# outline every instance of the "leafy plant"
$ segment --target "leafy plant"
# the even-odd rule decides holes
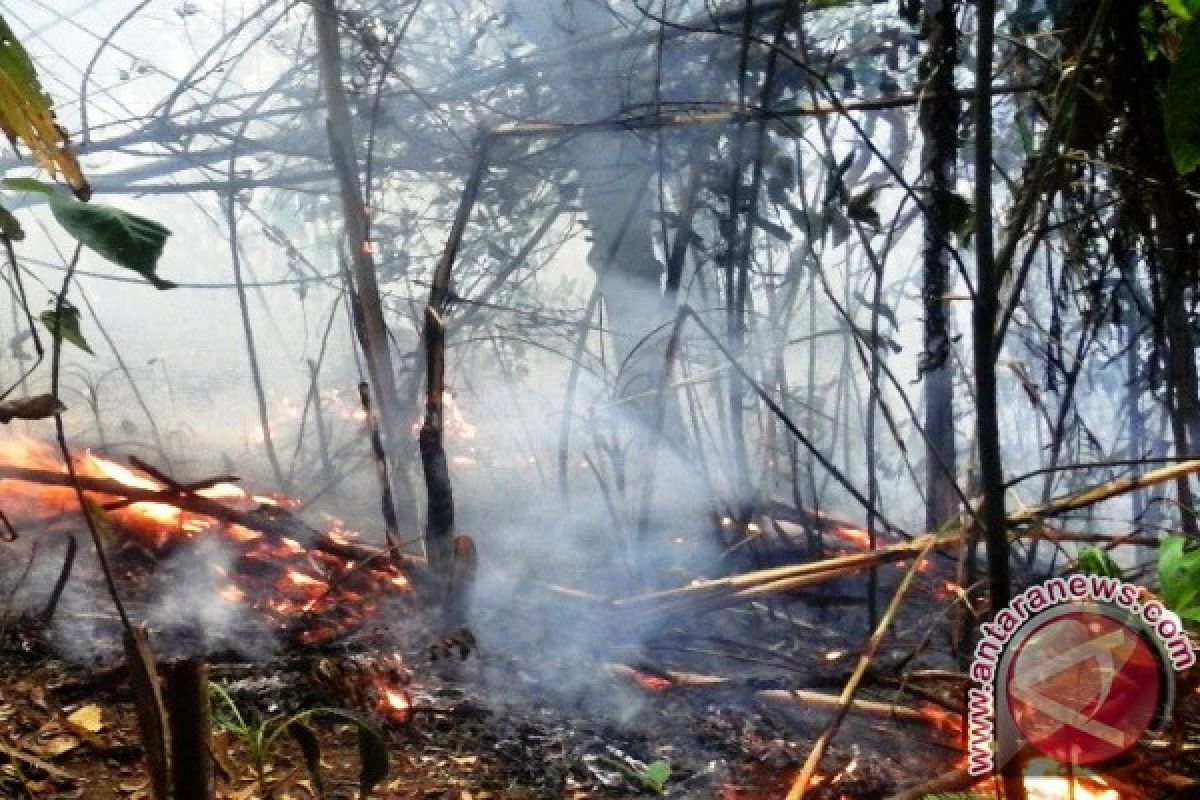
[[[603,760],[621,773],[624,777],[644,791],[656,794],[663,794],[672,772],[669,763],[664,760],[658,760],[645,765],[636,760],[627,760],[606,756]]]
[[[1187,541],[1184,536],[1169,536],[1161,545],[1157,569],[1161,596],[1164,604],[1182,618],[1194,622],[1200,622],[1200,549],[1185,550]]]
[[[1200,23],[1194,20],[1184,26],[1175,62],[1172,66],[1163,101],[1168,145],[1178,173],[1186,175],[1200,166]]]
[[[353,724],[356,730],[360,764],[359,783],[359,799],[364,800],[377,785],[388,776],[389,756],[386,740],[370,723],[360,716],[344,710],[324,707],[253,721],[243,715],[230,695],[222,686],[209,683],[210,693],[216,706],[214,716],[217,726],[241,738],[246,745],[254,769],[260,795],[265,798],[273,796],[267,773],[274,749],[283,735],[291,736],[300,749],[304,764],[319,795],[324,797],[324,786],[320,763],[321,753],[319,740],[307,722],[319,716]]]
[[[1175,535],[1165,538],[1160,547],[1157,574],[1160,596],[1164,605],[1182,618],[1194,622],[1200,622],[1200,549],[1187,550],[1187,537]],[[1086,573],[1118,578],[1122,576],[1120,568],[1105,551],[1092,547],[1081,549],[1078,559],[1078,568]]]
[[[1122,577],[1122,571],[1109,554],[1105,551],[1095,547],[1086,547],[1080,550],[1077,560],[1078,566],[1081,571],[1090,574],[1118,578]]]

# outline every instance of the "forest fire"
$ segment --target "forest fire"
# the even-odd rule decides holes
[[[1093,773],[1077,768],[1072,769],[1067,766],[1048,759],[1036,759],[1028,765],[1024,783],[1028,800],[1061,800],[1066,797],[1075,800],[1121,800],[1121,793],[1110,787],[1098,776]]]
[[[357,545],[355,534],[347,530],[313,531],[290,514],[290,499],[249,494],[226,477],[183,486],[140,462],[130,468],[90,451],[74,456],[74,468],[86,495],[100,504],[116,536],[109,549],[119,559],[136,551],[150,555],[151,564],[180,550],[206,543],[215,544],[228,554],[228,564],[208,564],[219,602],[251,611],[278,632],[302,644],[324,644],[359,629],[377,610],[382,597],[408,595],[411,587],[405,575],[389,559],[371,558],[369,549]],[[34,440],[10,436],[0,440],[0,503],[18,534],[51,535],[80,529],[76,494],[61,461],[50,447]],[[357,548],[364,550],[361,560],[347,555]]]

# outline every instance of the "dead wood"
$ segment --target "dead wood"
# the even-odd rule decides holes
[[[202,658],[190,658],[162,666],[165,680],[164,695],[169,721],[172,782],[174,789],[173,800],[211,800],[214,796],[214,765],[210,750],[212,732],[211,727],[207,666]]]
[[[174,505],[183,511],[211,517],[221,522],[239,525],[261,533],[293,538],[312,539],[316,533],[284,510],[274,507],[244,511],[233,508],[220,501],[189,492],[180,492],[169,489],[157,490],[132,487],[115,480],[78,474],[77,483],[84,493],[107,495],[115,498],[124,498],[131,503],[148,502]],[[74,486],[73,481],[67,473],[6,465],[0,467],[0,480],[15,480],[54,486]]]
[[[935,549],[958,546],[968,537],[970,530],[964,523],[944,532],[925,535],[912,540],[876,550],[836,557],[815,562],[765,569],[712,580],[696,581],[679,588],[643,594],[613,601],[613,607],[641,613],[662,613],[685,605],[690,609],[695,604],[703,610],[712,610],[741,602],[754,597],[812,586],[887,563],[906,560],[931,547]],[[1111,481],[1056,498],[1044,504],[1010,513],[1007,517],[1010,538],[1046,537],[1039,523],[1045,518],[1057,516],[1143,488],[1174,480],[1200,471],[1200,460],[1193,460],[1149,471],[1139,476]]]
[[[907,594],[920,567],[933,548],[933,542],[929,541],[908,570],[861,654],[855,669],[839,697],[835,715],[814,745],[800,772],[797,776],[787,796],[787,800],[803,800],[826,749],[854,702],[856,693],[888,630]]]
[[[132,625],[126,628],[124,641],[128,671],[137,721],[148,769],[153,799],[158,800],[168,800],[170,796],[168,747],[166,714],[161,692],[161,685],[146,630]]]
[[[391,486],[391,482],[379,415],[372,407],[369,383],[364,381],[359,383],[358,387],[360,402],[366,417],[372,451],[381,488],[381,510],[385,525],[385,538],[390,549],[398,552],[401,547],[398,521]]]
[[[57,778],[74,782],[78,780],[75,776],[53,765],[38,757],[4,743],[0,740],[0,753],[10,758],[23,762]]]
[[[427,363],[427,393],[425,418],[419,434],[419,443],[426,485],[428,506],[425,536],[425,548],[437,603],[445,603],[453,557],[454,506],[448,465],[443,443],[444,345],[445,332],[440,315],[431,306],[426,308],[424,337]]]
[[[853,698],[848,707],[850,713],[866,716],[899,720],[946,728],[958,724],[958,716],[939,709],[923,709],[901,704]],[[777,703],[785,703],[825,709],[839,709],[842,705],[842,700],[838,695],[807,689],[759,689],[752,694],[758,700]],[[706,689],[739,688],[742,684],[728,677],[675,670],[661,670],[652,675],[667,681],[663,688]],[[609,674],[634,681],[644,672],[625,664],[609,663],[603,666]]]

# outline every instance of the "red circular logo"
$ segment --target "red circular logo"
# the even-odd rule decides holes
[[[1021,736],[1042,753],[1064,763],[1089,764],[1109,759],[1131,748],[1156,719],[1162,689],[1158,657],[1137,632],[1117,619],[1091,611],[1070,611],[1041,623],[1019,644],[1010,663],[1005,686],[1013,722]]]

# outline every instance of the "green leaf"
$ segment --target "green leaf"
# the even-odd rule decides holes
[[[7,237],[13,241],[19,241],[24,239],[25,233],[18,220],[12,213],[2,206],[0,206],[0,233]]]
[[[1163,0],[1168,11],[1175,16],[1186,21],[1191,20],[1200,10],[1200,0]]]
[[[1185,550],[1186,539],[1182,536],[1170,536],[1161,544],[1158,566],[1158,575],[1161,598],[1167,607],[1184,617],[1184,612],[1192,612],[1195,607],[1200,605],[1200,549]]]
[[[80,202],[59,193],[50,196],[50,207],[59,224],[81,243],[113,263],[137,272],[159,289],[173,288],[175,284],[156,276],[157,265],[170,231],[159,223],[110,206]]]
[[[935,203],[939,203],[943,216],[941,223],[943,231],[946,235],[956,237],[963,246],[968,245],[975,226],[974,209],[970,200],[960,193],[954,192],[946,192],[934,197]]]
[[[371,726],[359,721],[357,725],[358,733],[358,747],[360,760],[359,793],[360,800],[365,800],[376,785],[385,779],[389,772],[389,753],[387,744],[382,735]]]
[[[873,206],[878,190],[874,188],[868,188],[850,198],[846,205],[846,214],[852,219],[863,223],[875,229],[879,229],[882,225],[880,216]]]
[[[50,309],[42,312],[39,319],[55,338],[59,338],[72,344],[90,354],[95,355],[81,331],[79,310],[74,307],[64,304],[61,309],[61,314],[56,313],[56,309]]]
[[[390,767],[390,760],[387,742],[381,733],[361,716],[344,710],[332,708],[316,708],[298,715],[294,719],[302,719],[319,715],[333,718],[353,724],[357,731],[357,739],[360,762],[359,789],[359,800],[365,800],[376,785],[387,777]]]
[[[297,743],[301,751],[304,763],[319,796],[324,796],[324,787],[321,772],[321,750],[319,740],[311,728],[298,721],[292,721],[286,727],[289,734]]]
[[[672,771],[670,766],[664,759],[647,764],[637,777],[646,789],[660,794],[664,791]]]
[[[1179,45],[1177,59],[1171,69],[1164,97],[1164,112],[1168,145],[1175,166],[1181,175],[1189,174],[1200,166],[1200,22],[1193,21],[1186,25]]]
[[[1079,570],[1085,573],[1106,577],[1113,577],[1118,578],[1122,577],[1122,571],[1107,552],[1094,547],[1085,547],[1080,550],[1077,561]]]
[[[31,178],[23,177],[11,178],[0,179],[0,186],[13,191],[34,192],[46,195],[52,195],[55,191],[54,185]]]

